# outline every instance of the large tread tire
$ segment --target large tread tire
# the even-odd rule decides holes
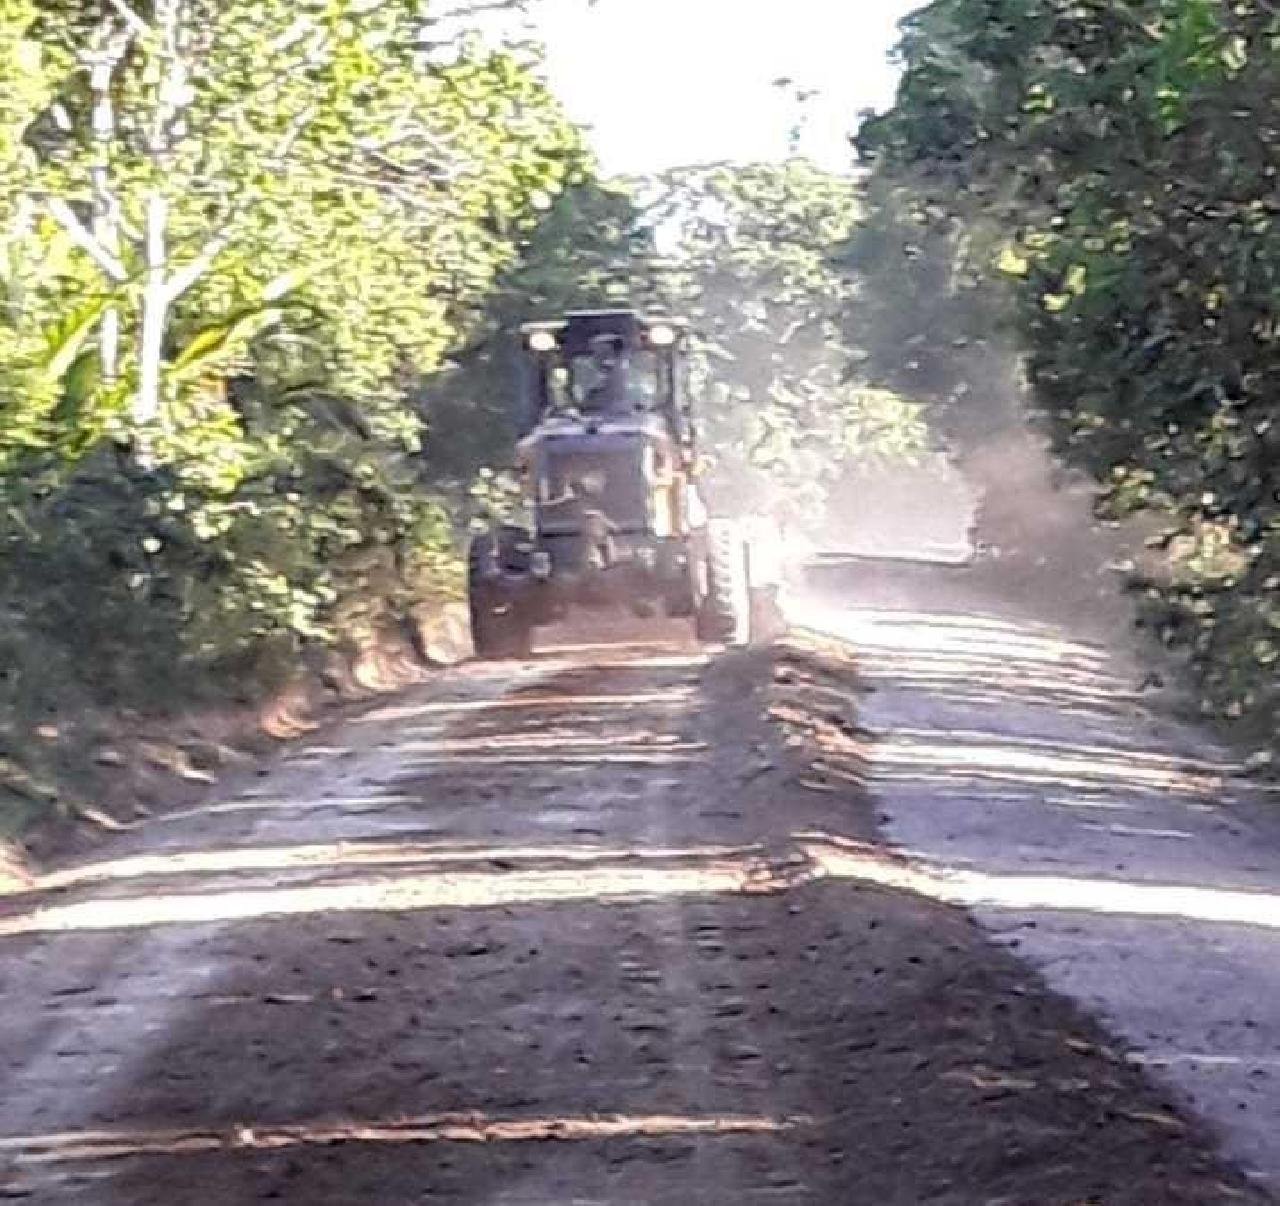
[[[735,645],[749,644],[751,637],[751,612],[747,549],[736,524],[725,520],[710,520],[706,530],[706,593],[696,614],[695,627],[698,640]]]
[[[476,657],[484,660],[527,659],[532,653],[532,628],[515,603],[497,598],[493,587],[484,574],[493,555],[495,541],[490,534],[482,534],[473,538],[468,551],[468,605],[473,646]]]

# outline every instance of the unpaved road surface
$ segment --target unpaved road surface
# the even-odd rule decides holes
[[[1111,1045],[1105,1032],[984,936],[963,911],[913,889],[908,867],[876,846],[871,803],[860,785],[863,747],[843,673],[823,652],[712,656],[677,646],[564,650],[519,666],[466,667],[357,717],[285,758],[251,786],[186,813],[171,813],[0,905],[1,1198],[54,1203],[522,1203],[1203,1203],[1265,1200],[1214,1153],[1210,1136]]]
[[[942,898],[973,906],[987,929],[1040,969],[1048,982],[1102,1018],[1130,1054],[1213,1125],[1230,1155],[1280,1193],[1280,795],[1238,775],[1238,760],[1199,731],[1148,707],[1138,687],[1146,673],[1122,651],[1102,645],[1097,625],[1041,602],[1022,611],[982,573],[883,566],[832,576],[825,596],[806,615],[807,622],[858,649],[859,718],[867,728],[868,780],[890,840],[922,871],[941,877],[929,889]],[[1050,624],[1033,617],[1057,610],[1062,618]]]

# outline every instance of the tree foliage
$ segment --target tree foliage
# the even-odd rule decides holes
[[[1115,506],[1158,508],[1171,514],[1169,576],[1148,586],[1152,617],[1168,644],[1184,651],[1206,687],[1207,707],[1274,733],[1280,653],[1280,499],[1276,473],[1280,420],[1275,300],[1280,276],[1275,147],[1280,141],[1280,19],[1272,5],[1247,0],[1227,6],[1204,0],[938,0],[907,21],[901,51],[906,71],[895,108],[864,125],[860,142],[884,189],[909,182],[968,243],[968,263],[1006,280],[1036,397],[1062,454],[1104,480]]]
[[[313,643],[360,638],[425,592],[449,590],[453,530],[421,472],[424,427],[414,394],[466,337],[526,239],[569,183],[591,175],[580,138],[522,50],[483,45],[416,0],[133,0],[10,0],[0,5],[0,68],[13,83],[0,107],[0,264],[6,303],[0,337],[0,599],[14,631],[63,649],[100,698],[158,701],[220,681],[256,683]],[[35,691],[34,669],[10,675],[10,691]]]
[[[686,169],[665,176],[644,217],[660,239],[673,240],[677,249],[657,285],[666,302],[690,315],[700,346],[694,385],[704,411],[705,444],[721,506],[780,506],[795,515],[819,516],[832,487],[849,468],[882,458],[910,458],[921,450],[926,436],[917,404],[850,367],[855,358],[845,323],[848,310],[860,305],[856,278],[839,259],[862,218],[862,193],[855,181],[826,173],[801,159],[785,163]]]

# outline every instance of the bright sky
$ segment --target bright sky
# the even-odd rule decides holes
[[[861,109],[887,107],[893,96],[897,72],[886,60],[897,39],[896,22],[923,0],[595,0],[544,0],[534,8],[536,26],[547,47],[549,77],[574,118],[592,129],[592,139],[606,173],[644,173],[679,165],[716,161],[778,159],[788,154],[788,134],[799,113],[793,95],[772,83],[788,76],[798,87],[816,90],[800,151],[830,170],[846,170],[852,157],[847,140]]]

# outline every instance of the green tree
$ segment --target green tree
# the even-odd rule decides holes
[[[104,287],[119,290],[126,346],[122,365],[108,324],[101,340],[103,378],[128,373],[131,427],[164,418],[162,401],[212,360],[234,358],[250,338],[281,323],[280,303],[307,281],[307,300],[329,317],[329,359],[354,385],[374,388],[393,375],[408,354],[429,368],[451,337],[441,285],[454,294],[483,289],[509,248],[512,202],[555,191],[564,171],[555,154],[572,141],[568,125],[540,104],[539,87],[510,57],[475,51],[442,59],[418,48],[424,39],[416,3],[404,0],[359,8],[327,1],[213,4],[196,0],[155,0],[149,7],[74,3],[46,8],[36,31],[54,46],[63,70],[56,106],[41,130],[44,170],[42,205],[102,272]]]
[[[18,326],[24,353],[9,362],[48,381],[45,392],[6,388],[5,585],[51,640],[93,628],[66,624],[91,580],[101,613],[117,616],[111,646],[141,657],[164,643],[134,640],[124,612],[172,626],[191,666],[246,665],[268,650],[286,665],[303,643],[371,624],[449,563],[450,526],[417,472],[422,424],[408,391],[435,371],[566,182],[586,171],[579,136],[520,52],[490,49],[421,19],[418,3],[207,3],[183,0],[64,2],[15,20],[26,61],[49,69],[21,120],[26,178],[12,170],[6,184],[34,217],[14,237],[23,261],[43,273]]]
[[[694,383],[704,409],[705,445],[713,466],[713,486],[725,506],[789,505],[797,513],[819,514],[830,490],[849,467],[886,457],[910,458],[923,448],[925,433],[918,405],[856,371],[846,328],[847,313],[858,305],[858,281],[839,261],[862,218],[862,190],[853,180],[825,173],[801,159],[781,165],[722,166],[676,171],[664,179],[645,219],[678,247],[663,285],[668,302],[690,315],[702,345]]]
[[[1036,399],[1061,453],[1105,482],[1115,506],[1152,508],[1169,516],[1169,561],[1162,579],[1148,584],[1152,618],[1169,644],[1186,652],[1206,689],[1207,707],[1275,732],[1279,617],[1272,601],[1280,573],[1280,505],[1277,492],[1277,332],[1273,313],[1280,257],[1274,210],[1276,141],[1280,130],[1280,16],[1266,3],[1219,5],[1203,0],[1128,0],[1122,4],[1069,4],[1051,0],[939,0],[908,21],[902,51],[906,72],[894,110],[864,125],[860,143],[882,182],[914,185],[923,203],[939,205],[1007,281]]]

